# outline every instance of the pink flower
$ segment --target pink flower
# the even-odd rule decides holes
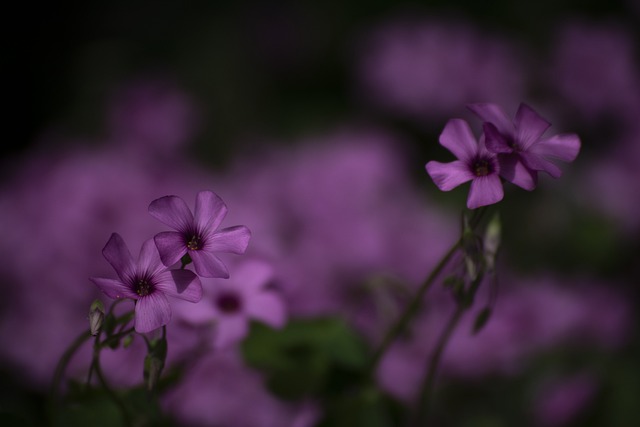
[[[468,209],[474,209],[478,207],[493,204],[502,200],[504,194],[499,175],[500,169],[496,156],[485,148],[483,141],[477,142],[471,131],[467,122],[461,119],[451,119],[447,123],[439,139],[440,143],[459,159],[445,164],[435,161],[431,161],[426,164],[426,170],[440,190],[449,191],[465,182],[472,181],[467,203]]]
[[[487,103],[485,104],[471,104],[467,107],[484,121],[483,127],[487,149],[498,154],[498,159],[500,163],[500,175],[510,182],[527,190],[531,190],[535,188],[537,180],[537,171],[544,171],[553,177],[558,178],[561,174],[561,169],[552,161],[559,160],[570,162],[575,159],[580,149],[580,140],[576,134],[563,134],[542,138],[545,131],[550,127],[550,123],[537,114],[532,108],[525,104],[520,104],[513,123],[498,105]]]
[[[171,310],[166,295],[179,298],[191,302],[199,302],[202,296],[202,288],[199,278],[192,272],[188,270],[167,270],[161,262],[156,248],[152,239],[147,240],[142,247],[136,264],[133,259],[125,243],[119,234],[113,233],[103,250],[103,255],[116,271],[119,279],[95,278],[89,278],[103,292],[108,296],[115,299],[128,298],[135,300],[135,330],[140,333],[146,333],[167,324],[171,318]]]
[[[228,278],[229,274],[225,265],[215,254],[215,252],[226,252],[238,254],[244,253],[247,247],[250,236],[250,230],[244,226],[236,226],[218,230],[219,226],[227,213],[227,207],[220,197],[211,191],[202,191],[197,194],[194,215],[189,209],[184,201],[176,196],[167,196],[154,200],[149,206],[149,213],[157,219],[178,231],[175,232],[161,232],[154,237],[162,262],[167,266],[173,265],[187,253],[194,264],[196,273],[203,277],[217,277]]]
[[[282,327],[286,320],[286,315],[284,303],[276,293],[268,288],[268,284],[272,280],[273,272],[269,265],[258,261],[251,261],[242,265],[230,281],[218,282],[208,288],[202,303],[195,307],[182,305],[179,316],[188,323],[195,325],[215,325],[215,332],[214,344],[217,348],[226,347],[243,339],[248,334],[249,320],[257,320],[276,328]]]

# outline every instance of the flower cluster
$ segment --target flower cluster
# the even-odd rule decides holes
[[[468,105],[469,109],[483,121],[483,132],[479,140],[475,138],[467,122],[461,119],[450,119],[439,137],[440,143],[459,159],[449,163],[431,161],[426,164],[426,170],[440,190],[448,191],[471,180],[471,186],[467,202],[467,208],[472,209],[500,202],[504,195],[502,184],[503,179],[531,192],[537,185],[538,172],[545,172],[554,178],[561,176],[561,171],[554,161],[559,160],[569,163],[576,158],[580,149],[580,138],[575,134],[562,134],[546,137],[542,136],[551,125],[526,104],[520,104],[513,122],[498,105],[486,103]]]
[[[147,333],[165,325],[170,321],[172,314],[167,295],[194,303],[202,300],[203,292],[200,277],[215,278],[229,278],[228,270],[215,253],[220,252],[243,254],[247,247],[251,233],[246,226],[236,226],[218,230],[227,212],[227,207],[220,197],[211,191],[202,191],[197,194],[194,214],[182,199],[176,196],[167,196],[154,200],[148,208],[152,216],[176,230],[158,233],[153,239],[149,239],[143,244],[138,259],[134,260],[121,236],[114,232],[102,251],[104,256],[117,273],[119,279],[98,278],[94,277],[90,279],[104,294],[113,299],[129,298],[135,301],[134,327],[137,333]],[[195,268],[195,273],[185,268],[192,260]],[[181,260],[181,268],[169,268]]]

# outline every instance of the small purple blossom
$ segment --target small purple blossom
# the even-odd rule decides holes
[[[499,175],[500,167],[495,154],[490,152],[485,148],[483,138],[478,142],[472,133],[467,122],[461,119],[451,119],[447,123],[439,138],[440,143],[459,159],[446,164],[435,161],[431,161],[426,164],[426,170],[440,190],[449,191],[466,182],[471,181],[471,186],[467,201],[468,209],[474,209],[479,207],[496,203],[502,200],[504,193]]]
[[[135,300],[135,317],[134,326],[136,331],[140,333],[150,332],[168,323],[171,318],[171,310],[166,295],[179,298],[191,302],[198,302],[202,296],[202,288],[199,278],[192,272],[188,270],[169,270],[162,264],[156,247],[152,239],[147,240],[142,247],[137,262],[134,261],[125,243],[119,234],[113,233],[103,250],[103,255],[112,266],[120,279],[94,278],[89,278],[98,288],[108,296],[115,299],[128,298]]]
[[[215,252],[227,252],[237,254],[243,254],[246,250],[251,233],[246,226],[236,226],[217,230],[227,213],[227,207],[220,197],[211,191],[200,191],[196,198],[195,210],[193,214],[182,199],[176,196],[167,196],[154,200],[149,206],[149,212],[153,217],[178,231],[170,232],[161,232],[154,237],[162,262],[167,266],[173,265],[187,253],[193,262],[197,274],[203,277],[229,278],[229,274],[225,265],[215,254]]]
[[[484,121],[483,127],[486,146],[490,151],[497,153],[500,166],[500,175],[508,181],[526,190],[533,190],[537,182],[537,171],[543,171],[557,179],[561,174],[561,169],[553,162],[558,159],[569,163],[576,158],[581,144],[577,134],[561,134],[543,138],[543,134],[552,125],[526,104],[521,102],[513,122],[498,105],[488,103],[467,105],[470,110]]]
[[[202,303],[195,306],[180,305],[178,316],[188,323],[195,325],[204,325],[211,324],[215,325],[214,347],[219,348],[226,347],[243,339],[247,334],[250,319],[257,320],[276,328],[282,327],[286,320],[286,312],[284,302],[274,290],[267,288],[273,277],[273,269],[267,264],[260,261],[250,261],[240,266],[232,278],[224,282],[217,282],[212,286],[208,287]]]

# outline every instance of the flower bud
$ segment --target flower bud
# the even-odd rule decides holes
[[[96,336],[100,331],[104,322],[105,314],[104,306],[101,300],[95,299],[91,305],[89,315],[90,332],[92,336]]]

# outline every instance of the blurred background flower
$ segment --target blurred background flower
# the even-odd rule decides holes
[[[0,170],[0,291],[0,421],[18,425],[41,425],[44,421],[43,403],[58,359],[70,342],[88,325],[89,305],[100,294],[87,278],[111,274],[101,251],[112,232],[120,233],[132,249],[164,228],[146,212],[151,200],[170,194],[192,201],[199,190],[214,190],[230,208],[226,225],[244,224],[253,231],[246,257],[267,263],[274,272],[267,287],[280,298],[290,319],[338,315],[370,344],[378,342],[392,319],[456,237],[467,190],[440,193],[424,171],[425,162],[448,158],[437,137],[450,117],[477,123],[464,105],[471,102],[493,102],[512,112],[524,101],[552,123],[554,132],[577,132],[583,144],[580,154],[557,181],[542,177],[536,190],[528,193],[506,183],[501,209],[504,248],[499,257],[500,285],[494,311],[485,329],[472,336],[470,312],[444,354],[433,421],[442,426],[626,426],[640,424],[635,403],[640,399],[639,268],[640,240],[640,12],[635,1],[585,2],[543,0],[534,3],[451,1],[258,2],[113,1],[106,5],[60,1],[17,10],[15,18],[32,37],[10,42],[7,54],[8,117]],[[264,377],[244,362],[238,346],[214,351],[212,333],[176,320],[169,325],[169,366],[183,373],[182,380],[161,402],[174,425],[313,426],[322,414],[313,398],[287,402],[272,394]],[[434,340],[453,306],[450,296],[435,286],[409,336],[394,345],[376,375],[382,387],[401,402],[412,402]],[[104,351],[104,368],[117,388],[141,382],[145,343],[137,339],[128,350]],[[90,359],[90,348],[83,348],[70,365],[68,376],[83,381]],[[223,257],[232,272],[244,268],[242,256]],[[480,293],[479,306],[490,297]]]

